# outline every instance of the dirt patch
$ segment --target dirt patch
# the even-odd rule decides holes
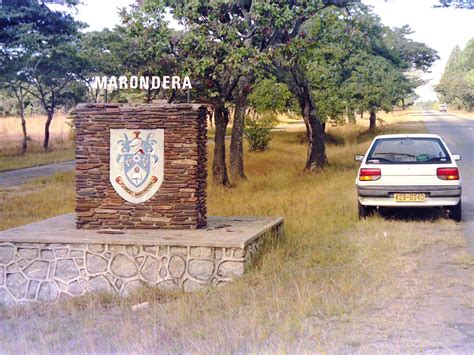
[[[345,353],[391,352],[447,352],[466,353],[474,351],[474,311],[473,306],[474,288],[473,266],[468,263],[459,262],[459,255],[463,255],[465,251],[464,247],[454,246],[441,241],[423,248],[419,251],[402,256],[404,263],[403,269],[394,271],[395,276],[390,281],[394,287],[390,294],[385,294],[387,287],[381,288],[379,293],[380,301],[374,306],[354,314],[322,324],[314,323],[311,327],[326,327],[327,331],[326,343],[319,345],[327,350]],[[444,233],[434,224],[432,230],[426,229],[426,233]]]

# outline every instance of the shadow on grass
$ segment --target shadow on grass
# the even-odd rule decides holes
[[[411,222],[414,221],[423,222],[436,221],[441,219],[448,218],[448,214],[445,209],[437,208],[426,208],[407,207],[403,208],[379,208],[378,212],[381,217],[388,220],[401,221]]]
[[[347,143],[346,142],[345,138],[342,136],[337,134],[327,132],[325,133],[324,134],[324,140],[327,145],[339,146],[343,146]],[[305,144],[309,143],[307,138],[306,133],[298,133],[296,137],[296,141],[295,142],[299,144]]]
[[[330,133],[326,132],[324,138],[326,144],[330,145],[339,146],[343,146],[346,144],[345,139],[345,138],[339,135],[333,134],[335,133]]]
[[[356,140],[357,143],[359,144],[364,143],[368,141],[370,141],[376,136],[386,132],[380,129],[376,129],[374,130],[368,130],[364,131],[357,135]]]
[[[275,231],[271,231],[267,232],[261,237],[262,243],[258,249],[253,250],[249,250],[250,253],[254,253],[251,258],[252,262],[249,266],[248,271],[255,271],[260,269],[262,265],[263,257],[264,256],[276,251],[279,247],[281,249],[288,241],[284,228],[284,225],[282,225]]]

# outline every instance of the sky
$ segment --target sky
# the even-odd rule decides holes
[[[437,96],[433,89],[433,87],[439,80],[452,50],[457,44],[463,49],[469,40],[474,37],[474,10],[465,10],[450,8],[446,9],[434,8],[431,6],[439,1],[427,0],[362,0],[363,4],[373,6],[373,11],[381,17],[383,23],[391,27],[400,27],[407,24],[416,32],[409,37],[415,40],[424,43],[438,51],[440,58],[431,69],[431,73],[427,73],[423,75],[423,79],[430,81],[427,84],[418,88],[416,93],[420,96],[420,100],[436,100]]]
[[[440,58],[431,69],[431,73],[423,74],[423,79],[428,80],[427,84],[417,89],[420,100],[436,100],[437,96],[433,89],[433,85],[439,81],[452,49],[458,44],[462,49],[469,39],[474,37],[474,10],[464,10],[451,8],[447,9],[431,8],[437,0],[361,0],[364,4],[372,6],[375,13],[381,17],[383,23],[391,27],[400,27],[407,24],[416,32],[410,36],[414,40],[425,43],[436,50]],[[89,30],[100,30],[104,28],[112,28],[119,23],[118,9],[133,4],[134,0],[83,0],[84,5],[79,5],[75,17],[89,25]]]

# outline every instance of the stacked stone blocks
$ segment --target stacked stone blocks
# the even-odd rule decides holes
[[[134,105],[106,104],[81,104],[76,107],[76,195],[77,229],[195,229],[206,225],[206,197],[207,161],[206,108],[200,105],[184,104],[167,104],[163,105],[149,104]],[[110,147],[110,129],[124,129],[164,129],[164,180],[158,192],[148,201],[138,204],[129,203],[119,196],[112,186],[109,179]]]

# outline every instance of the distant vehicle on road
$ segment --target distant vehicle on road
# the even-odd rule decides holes
[[[439,107],[439,111],[442,112],[447,112],[447,104],[443,103],[445,104],[441,104]]]
[[[355,156],[355,160],[362,163],[355,182],[358,196],[358,210],[359,218],[363,219],[372,214],[380,207],[402,208],[407,207],[436,207],[446,209],[449,213],[450,217],[456,221],[461,221],[462,217],[461,202],[462,184],[458,167],[456,163],[462,157],[452,154],[440,136],[431,134],[396,134],[394,135],[382,135],[375,137],[366,154]]]

